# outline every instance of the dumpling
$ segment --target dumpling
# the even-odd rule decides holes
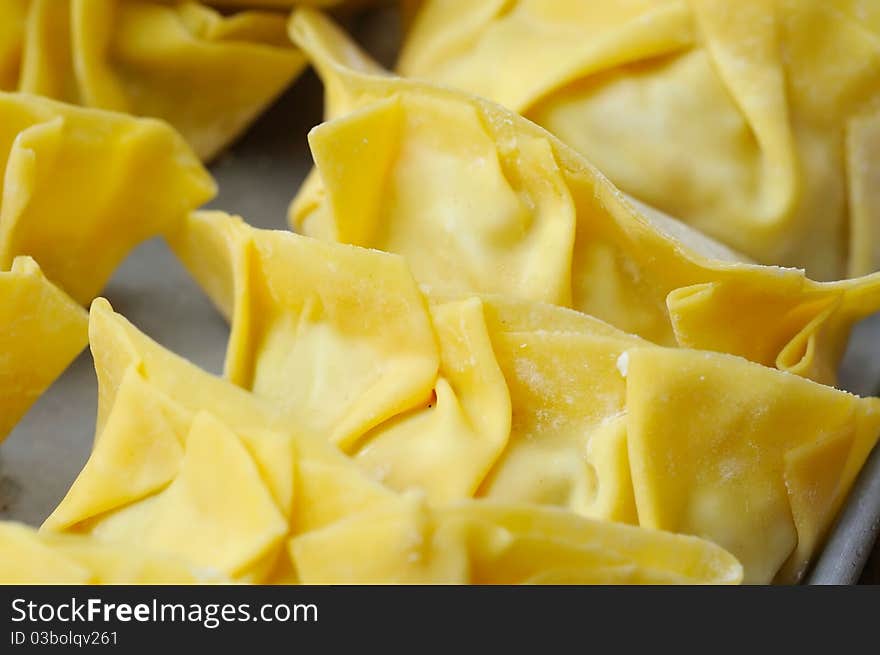
[[[43,525],[43,531],[89,534],[106,540],[135,542],[154,551],[171,553],[201,567],[212,568],[236,580],[250,582],[285,579],[292,575],[290,563],[281,555],[292,524],[299,531],[311,530],[392,497],[392,493],[359,473],[354,465],[325,440],[307,435],[284,418],[274,406],[204,372],[161,348],[112,311],[106,300],[98,299],[92,304],[89,335],[99,383],[97,432],[93,452],[71,489]]]
[[[742,576],[741,566],[729,553],[706,541],[637,528],[588,521],[570,513],[530,506],[488,506],[472,501],[450,509],[430,507],[416,496],[401,496],[365,476],[356,465],[328,443],[303,433],[274,406],[202,371],[166,351],[133,328],[100,299],[93,303],[90,330],[100,388],[97,438],[92,455],[64,500],[43,525],[43,532],[83,533],[104,544],[131,543],[243,582],[502,582],[513,581],[556,582],[614,581],[738,583]],[[387,555],[383,561],[374,560],[378,538],[388,544],[403,536],[393,547],[415,549],[423,535],[392,530],[396,521],[406,528],[420,514],[426,527],[436,523],[441,548],[425,543],[425,566],[418,566],[419,553],[403,562]]]
[[[474,291],[500,294],[574,307],[657,343],[728,352],[831,384],[852,323],[880,308],[880,275],[824,285],[805,278],[803,271],[744,264],[725,249],[675,221],[628,200],[586,161],[541,129],[498,106],[455,91],[383,75],[330,21],[311,11],[299,10],[291,19],[291,37],[307,52],[325,81],[331,120],[313,130],[309,138],[316,165],[290,209],[291,226],[305,234],[403,254],[419,281],[440,292]]]
[[[85,311],[70,298],[46,279],[35,262],[27,257],[18,257],[13,262],[10,270],[0,272],[0,442],[4,439],[34,402],[67,367],[87,344],[87,316]]]
[[[424,0],[413,22],[398,65],[401,74],[457,87],[497,101],[538,123],[581,152],[624,191],[696,227],[762,263],[803,267],[813,279],[828,280],[869,273],[880,268],[880,197],[875,189],[880,166],[873,155],[880,143],[880,74],[874,63],[880,55],[880,21],[869,5],[848,0],[699,1],[641,0],[590,4],[577,0]]]
[[[499,3],[427,2],[401,63],[403,72],[463,86],[505,102],[553,131],[588,154],[625,189],[768,261],[806,265],[813,276],[824,278],[875,269],[876,255],[871,223],[876,204],[870,195],[871,163],[867,158],[877,118],[871,109],[874,72],[864,63],[876,55],[876,21],[855,12],[851,2],[753,3],[736,9],[736,20],[729,19],[727,3],[628,3],[598,10],[574,9],[575,3],[538,1],[507,2],[502,15]],[[487,69],[488,53],[515,63],[501,71]],[[468,24],[467,47],[450,27]],[[838,58],[852,65],[836,66]]]
[[[619,521],[706,537],[720,543],[743,562],[747,582],[793,581],[800,577],[880,434],[880,400],[861,398],[725,354],[659,347],[586,315],[555,306],[495,296],[427,296],[423,302],[401,257],[278,231],[257,230],[217,211],[193,214],[170,241],[177,254],[232,322],[225,373],[232,382],[273,403],[292,422],[339,445],[369,476],[400,492],[418,488],[432,503],[443,504],[476,497],[507,503],[552,505],[595,519]]]
[[[147,552],[131,543],[120,544],[104,543],[87,537],[41,534],[24,525],[8,522],[0,522],[0,584],[177,584],[222,583],[227,581],[221,575],[193,567],[178,558]]]
[[[13,25],[22,23],[21,2],[13,0],[15,19],[0,29],[0,86],[93,107],[164,119],[175,127],[204,161],[210,159],[231,142],[300,74],[305,60],[286,37],[284,14],[251,11],[225,16],[196,2],[165,3],[154,0],[28,0],[23,26],[17,31]],[[14,63],[20,60],[20,72],[16,77]]]
[[[213,180],[181,138],[166,123],[96,110],[84,109],[25,94],[0,92],[0,211],[0,270],[6,270],[18,254],[34,256],[47,277],[84,305],[102,290],[117,266],[138,243],[167,231],[190,211],[213,197],[217,189]]]

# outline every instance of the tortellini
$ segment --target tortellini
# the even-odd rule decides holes
[[[210,571],[197,569],[179,558],[147,552],[130,543],[122,544],[104,543],[94,539],[78,536],[39,534],[31,528],[17,523],[0,522],[0,584],[198,584],[227,582],[223,577]]]
[[[861,398],[729,355],[659,347],[591,317],[561,307],[494,296],[423,296],[400,256],[316,240],[286,232],[258,230],[219,212],[195,213],[170,240],[178,255],[232,322],[225,373],[232,382],[273,403],[290,423],[332,440],[375,480],[402,492],[416,488],[440,505],[471,498],[553,506],[596,519],[625,522],[713,539],[740,559],[748,582],[795,581],[801,575],[880,433],[880,400]]]
[[[0,92],[0,233],[0,270],[8,269],[15,257],[26,254],[35,258],[47,277],[84,305],[96,297],[126,255],[142,241],[165,232],[189,212],[215,196],[216,184],[183,140],[163,122],[96,110],[85,109],[26,94]]]
[[[623,190],[764,263],[803,267],[813,279],[826,280],[869,273],[880,268],[880,199],[876,183],[880,168],[874,155],[880,143],[880,74],[874,63],[880,55],[880,21],[871,4],[842,0],[634,0],[600,3],[577,0],[424,0],[411,26],[399,63],[400,73],[458,87],[499,102],[543,126],[588,157]]]
[[[165,3],[153,0],[6,0],[0,12],[0,89],[18,90],[93,107],[164,119],[174,126],[204,161],[212,158],[235,138],[288,86],[304,67],[303,57],[285,36],[285,14],[251,11],[225,16],[196,2]]]
[[[404,254],[419,281],[441,292],[477,291],[571,306],[662,345],[675,345],[726,352],[831,384],[852,324],[880,307],[880,275],[833,283],[814,283],[800,271],[738,262],[729,251],[673,220],[627,199],[588,163],[537,126],[495,105],[452,90],[384,75],[330,21],[311,11],[299,10],[291,20],[291,36],[311,58],[325,82],[330,120],[309,134],[316,167],[292,205],[289,217],[294,228],[309,235]]]
[[[95,543],[132,544],[238,581],[261,582],[555,582],[737,583],[742,579],[742,566],[722,548],[701,539],[629,526],[592,521],[551,508],[466,501],[443,508],[433,507],[417,494],[399,495],[362,474],[353,462],[325,441],[301,432],[274,405],[203,372],[149,340],[99,299],[91,306],[90,335],[100,387],[98,431],[92,455],[64,500],[44,524],[43,533],[67,532],[89,536]]]
[[[4,439],[33,403],[64,370],[87,344],[87,313],[70,298],[46,279],[34,261],[26,257],[18,257],[12,263],[11,270],[0,272],[0,442]]]

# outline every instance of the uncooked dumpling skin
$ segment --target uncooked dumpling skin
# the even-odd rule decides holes
[[[401,74],[456,87],[496,101],[542,125],[581,152],[623,190],[764,263],[805,268],[813,279],[830,280],[870,273],[880,268],[880,197],[876,188],[880,167],[874,154],[880,142],[880,68],[880,22],[872,3],[849,0],[631,0],[601,3],[578,0],[424,0],[411,26],[398,66]]]
[[[291,35],[311,59],[325,81],[330,120],[312,131],[309,142],[317,165],[291,207],[290,223],[304,234],[404,254],[419,281],[436,291],[493,293],[573,307],[657,343],[726,352],[832,384],[852,323],[880,308],[880,276],[823,284],[810,281],[801,271],[741,263],[724,248],[675,221],[628,200],[591,165],[540,128],[494,104],[458,92],[385,75],[328,20],[313,11],[298,10],[291,20]]]
[[[227,7],[240,8],[244,7],[265,8],[290,8],[298,6],[304,6],[320,8],[326,8],[335,7],[343,5],[363,5],[375,0],[205,0],[205,4],[221,7]]]
[[[0,10],[0,18],[10,21],[0,27],[0,89],[19,90],[83,105],[163,119],[175,126],[203,160],[210,159],[231,142],[287,87],[303,68],[303,57],[285,36],[285,14],[247,10],[227,17],[196,2],[162,2],[151,0],[12,0],[12,6]]]
[[[96,440],[91,457],[64,499],[43,525],[43,530],[90,534],[105,539],[136,542],[155,551],[168,552],[244,582],[289,577],[290,563],[281,556],[291,524],[298,530],[312,530],[392,496],[391,492],[358,473],[356,467],[324,439],[304,435],[273,405],[208,374],[160,347],[111,310],[108,302],[98,298],[91,307],[89,335],[100,387]]]
[[[707,542],[699,539],[605,522],[585,520],[570,513],[531,505],[517,506],[471,501],[431,510],[418,495],[406,495],[391,503],[291,540],[290,548],[304,582],[330,584],[372,583],[539,584],[728,584],[741,582],[742,569],[733,557],[720,548],[707,548]]]
[[[488,506],[471,499],[454,508],[434,508],[417,495],[400,495],[371,479],[327,441],[303,433],[273,404],[203,372],[147,339],[99,298],[91,309],[90,336],[100,386],[98,431],[92,455],[64,500],[44,524],[43,531],[81,534],[109,544],[131,543],[243,582],[494,582],[515,581],[553,582],[614,581],[736,583],[742,579],[742,567],[728,552],[706,541],[662,532],[589,521],[571,513],[525,505]],[[381,526],[409,528],[415,512],[425,526],[436,525],[434,533],[444,540],[439,551],[418,532],[384,531]],[[376,561],[377,538],[407,555],[405,562],[387,555]]]
[[[286,232],[259,230],[219,212],[197,212],[170,238],[173,249],[233,323],[226,362],[229,379],[274,404],[289,420],[333,441],[369,476],[398,491],[417,489],[440,506],[470,498],[558,507],[586,517],[630,523],[706,537],[720,543],[743,562],[747,582],[794,581],[800,577],[880,433],[880,400],[859,398],[787,373],[724,354],[658,347],[589,316],[556,306],[495,296],[428,295],[423,303],[400,256],[316,240]],[[391,374],[395,387],[380,383]]]
[[[8,269],[15,257],[26,254],[36,259],[46,276],[82,304],[88,304],[102,289],[118,265],[136,245],[169,229],[189,212],[214,196],[216,188],[212,179],[180,136],[163,122],[68,105],[32,95],[0,92],[0,213],[0,270]]]
[[[30,0],[7,0],[0,4],[0,91],[11,91],[17,88],[20,73],[21,53],[24,40],[25,24],[28,7]]]
[[[218,574],[194,567],[179,558],[148,552],[131,543],[105,543],[92,538],[77,536],[41,534],[26,526],[10,522],[0,522],[0,584],[190,584],[223,583],[228,581]]]
[[[18,257],[13,262],[10,270],[0,272],[0,443],[4,439],[33,403],[64,370],[87,344],[87,314],[77,303],[46,279],[35,262],[27,257]]]

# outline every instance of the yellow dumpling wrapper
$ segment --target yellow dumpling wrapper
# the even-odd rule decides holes
[[[543,126],[585,155],[621,189],[766,264],[803,267],[813,279],[830,280],[873,272],[880,268],[880,196],[875,188],[880,166],[873,155],[880,140],[880,19],[872,4],[843,0],[642,0],[589,4],[576,0],[424,0],[411,25],[398,67],[401,74],[460,88],[498,102]]]
[[[26,17],[30,0],[8,0],[0,4],[0,91],[9,91],[17,88],[20,73],[21,55],[24,39]]]
[[[165,123],[97,110],[85,109],[26,94],[0,93],[0,205],[0,269],[7,269],[17,255],[30,255],[39,263],[46,276],[82,304],[88,304],[102,289],[118,265],[138,243],[167,231],[187,213],[215,196],[216,184],[183,140]]]
[[[12,263],[11,270],[0,272],[0,442],[4,439],[34,402],[67,367],[87,344],[87,314],[77,303],[46,279],[35,262],[29,257],[18,257]]]
[[[880,400],[860,398],[802,378],[721,353],[658,347],[589,316],[556,306],[493,296],[432,296],[429,306],[389,299],[393,293],[413,293],[398,256],[314,240],[287,232],[258,230],[220,212],[197,212],[170,241],[177,254],[233,323],[226,363],[248,361],[248,376],[235,375],[231,381],[276,404],[281,412],[338,444],[369,476],[398,491],[418,489],[437,505],[474,497],[501,502],[552,505],[586,516],[693,534],[718,541],[743,561],[748,582],[794,581],[801,576],[880,433]],[[402,403],[380,423],[354,422],[340,412],[356,396],[359,408],[374,399],[378,407],[391,407],[360,363],[374,362],[377,376],[386,371],[387,338],[426,323],[434,330],[440,367],[427,366],[434,344],[422,342],[423,369],[394,368],[401,398],[419,399],[427,382],[432,392],[419,403]],[[264,323],[282,326],[271,340],[264,339]]]
[[[150,0],[13,0],[10,8],[0,9],[0,21],[7,12],[9,24],[0,28],[0,89],[19,90],[87,106],[164,119],[176,128],[204,161],[212,158],[237,137],[286,88],[304,67],[304,56],[286,39],[284,14],[251,10],[226,16],[196,2],[166,3]]]
[[[729,251],[682,224],[627,199],[590,164],[539,127],[494,104],[454,91],[385,75],[327,19],[312,11],[298,10],[290,21],[291,35],[311,59],[325,81],[330,120],[312,131],[309,138],[316,165],[290,209],[291,225],[308,235],[399,253],[406,257],[417,279],[436,291],[493,293],[573,307],[654,342],[730,353],[831,384],[852,324],[880,307],[880,275],[834,283],[811,282],[800,270],[758,266],[737,261]]]
[[[10,522],[0,522],[0,584],[189,584],[222,583],[227,580],[218,574],[193,567],[181,559],[149,552],[131,543],[119,544],[106,543],[87,537],[64,535],[41,534],[26,526]]]
[[[203,0],[205,4],[222,7],[224,6],[236,8],[247,7],[251,7],[264,8],[268,7],[281,8],[290,8],[298,6],[306,6],[320,8],[325,8],[334,7],[342,5],[351,5],[355,6],[369,3],[372,0]]]
[[[412,485],[426,491],[433,502],[444,502],[472,496],[505,446],[510,430],[510,403],[502,374],[495,360],[479,301],[452,302],[431,309],[401,256],[341,244],[329,243],[284,231],[259,230],[221,212],[195,212],[169,240],[177,255],[232,322],[224,373],[230,381],[275,404],[291,422],[334,443],[357,460],[370,476],[400,489]]]
[[[160,347],[115,313],[104,299],[98,299],[92,304],[89,337],[99,383],[97,434],[92,454],[68,493],[44,524],[43,531],[89,534],[108,541],[133,541],[154,551],[168,553],[241,581],[256,582],[283,580],[292,575],[290,564],[282,555],[288,535],[315,529],[368,506],[392,498],[393,494],[359,472],[356,466],[325,440],[304,434],[271,404],[212,376]]]
[[[241,582],[401,582],[401,563],[386,555],[383,562],[374,561],[375,540],[405,539],[393,547],[411,546],[420,533],[393,532],[394,520],[409,522],[417,505],[427,520],[446,527],[447,553],[461,554],[455,569],[432,567],[410,581],[432,582],[507,581],[557,582],[622,581],[736,583],[743,577],[740,565],[728,552],[706,541],[637,528],[587,521],[571,513],[525,505],[484,509],[474,500],[453,511],[434,508],[413,496],[401,496],[371,480],[329,443],[294,431],[273,405],[203,372],[149,340],[99,300],[92,304],[90,335],[100,387],[98,433],[92,455],[69,492],[41,529],[46,534],[60,532],[91,536],[95,543],[113,545],[129,543]],[[37,555],[24,549],[18,556],[28,563]],[[387,533],[376,517],[391,517]],[[348,578],[339,577],[344,562],[350,562]],[[465,577],[478,566],[481,574],[474,580]],[[477,524],[460,531],[455,525],[463,522]],[[314,533],[317,539],[297,541]]]
[[[228,380],[277,402],[295,423],[344,447],[381,422],[429,399],[439,365],[439,354],[425,300],[402,257],[331,243],[326,243],[287,232],[253,229],[242,221],[221,212],[198,212],[182,223],[182,229],[168,238],[171,246],[233,323],[224,368]],[[278,389],[278,377],[298,381]]]
[[[701,539],[606,522],[588,520],[560,510],[526,505],[519,506],[470,501],[432,510],[416,495],[403,495],[397,502],[379,507],[291,540],[290,548],[304,582],[323,584],[431,584],[736,584],[742,580],[742,567],[729,553]]]

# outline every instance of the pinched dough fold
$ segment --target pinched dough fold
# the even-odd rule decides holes
[[[803,267],[813,279],[831,280],[871,273],[880,267],[876,157],[871,156],[880,133],[880,22],[872,3],[832,0],[642,0],[602,3],[573,0],[424,0],[413,17],[398,67],[401,74],[466,90],[498,102],[545,127],[586,156],[621,189],[766,264]]]
[[[816,550],[880,432],[880,400],[860,398],[729,354],[660,347],[591,317],[562,307],[499,296],[472,294],[421,294],[400,256],[326,242],[286,232],[258,230],[217,211],[193,214],[170,242],[178,255],[232,321],[226,372],[228,379],[274,405],[288,420],[336,443],[367,476],[400,493],[415,489],[440,506],[473,498],[561,508],[582,516],[692,534],[718,542],[743,562],[746,582],[797,581]]]
[[[305,59],[285,36],[285,14],[262,11],[245,11],[225,16],[197,2],[164,2],[157,0],[8,0],[0,10],[0,90],[18,90],[81,105],[164,119],[176,128],[204,161],[212,158],[237,137],[302,71]]]
[[[494,582],[525,581],[542,582],[619,581],[709,583],[737,583],[743,574],[740,564],[725,550],[701,539],[640,528],[592,521],[567,512],[528,505],[499,505],[470,500],[448,507],[435,507],[418,494],[401,495],[371,479],[329,442],[300,430],[277,403],[260,398],[203,372],[149,340],[99,299],[92,306],[90,336],[100,387],[98,430],[93,453],[68,494],[42,527],[44,533],[64,532],[90,536],[97,543],[131,543],[242,582]]]
[[[813,282],[800,270],[746,264],[728,250],[678,222],[625,197],[586,160],[535,125],[494,104],[450,89],[386,75],[370,61],[327,19],[315,12],[299,9],[290,21],[291,36],[305,51],[325,81],[330,120],[311,131],[310,140],[316,166],[290,208],[291,225],[308,235],[404,254],[418,281],[437,291],[493,293],[573,307],[656,343],[727,352],[833,385],[851,324],[880,308],[880,275],[832,283]]]

